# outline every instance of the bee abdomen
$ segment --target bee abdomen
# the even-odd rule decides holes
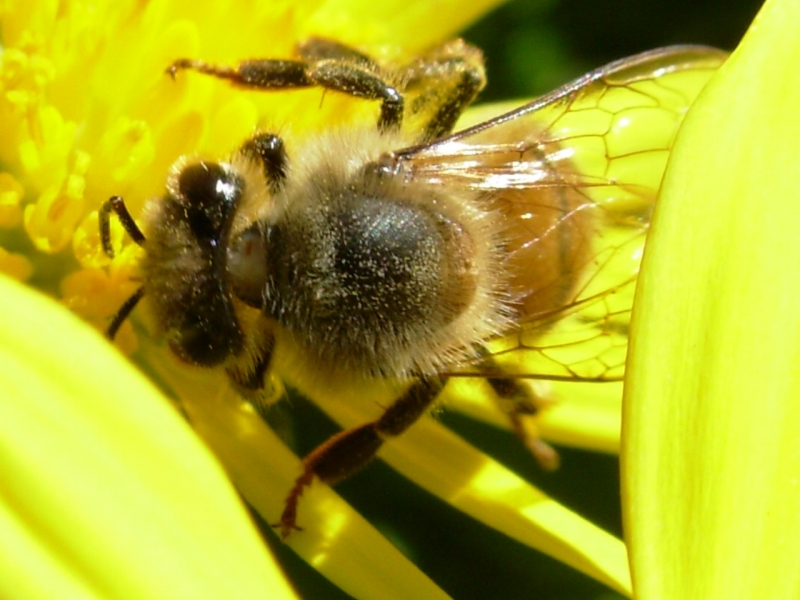
[[[408,357],[422,340],[430,339],[460,315],[475,294],[476,284],[472,256],[473,244],[467,232],[447,216],[421,203],[362,195],[352,195],[324,206],[316,205],[298,218],[288,218],[270,232],[269,257],[272,277],[268,287],[268,310],[281,324],[305,340],[305,345],[324,359],[343,361],[350,367],[371,375],[383,375],[402,357]]]

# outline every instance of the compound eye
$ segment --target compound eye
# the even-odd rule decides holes
[[[218,163],[200,162],[186,167],[179,173],[177,183],[178,198],[185,211],[186,218],[193,233],[199,239],[218,239],[227,232],[234,211],[242,193],[244,184],[243,179],[229,168]]]

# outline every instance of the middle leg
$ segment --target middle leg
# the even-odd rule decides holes
[[[364,55],[343,45],[323,40],[312,40],[298,47],[300,58],[295,60],[269,59],[257,59],[241,61],[236,67],[210,64],[200,60],[177,59],[165,71],[174,78],[180,70],[193,70],[214,77],[227,80],[234,84],[248,89],[270,91],[300,89],[318,86],[326,90],[343,93],[359,98],[382,101],[378,127],[382,130],[399,129],[403,121],[404,99],[399,89],[392,85],[381,73],[376,63]]]

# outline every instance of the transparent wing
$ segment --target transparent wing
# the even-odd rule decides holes
[[[614,62],[518,109],[425,146],[412,147],[393,155],[404,173],[434,183],[483,191],[493,210],[502,210],[529,239],[512,250],[511,260],[523,265],[549,242],[559,244],[571,226],[571,239],[578,233],[585,250],[540,285],[530,287],[519,324],[504,337],[488,343],[489,359],[453,369],[452,376],[513,376],[552,379],[601,381],[619,379],[623,374],[633,293],[646,231],[675,134],[692,101],[727,55],[716,49],[697,46],[678,46],[659,49]],[[567,290],[555,306],[551,300],[536,310],[536,300],[544,288]],[[551,227],[527,229],[524,220],[543,213],[556,214]],[[578,200],[565,204],[552,200],[567,195]]]

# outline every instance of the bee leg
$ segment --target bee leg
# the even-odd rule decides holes
[[[423,90],[413,101],[411,107],[412,114],[425,114],[428,119],[420,142],[429,142],[451,132],[461,114],[473,101],[486,84],[486,78],[482,51],[460,39],[456,39],[435,48],[425,55],[406,66],[398,72],[398,79],[407,82],[403,90],[407,93],[417,88]]]
[[[399,91],[383,79],[371,62],[338,58],[324,58],[312,60],[291,60],[259,59],[242,61],[235,68],[207,63],[198,60],[178,59],[167,68],[166,72],[174,77],[178,71],[189,69],[215,77],[228,80],[234,84],[245,88],[268,91],[298,89],[318,86],[324,89],[347,94],[354,97],[381,101],[381,112],[377,126],[382,130],[398,129],[402,123],[404,103],[403,97]]]
[[[272,526],[279,528],[282,539],[286,539],[292,530],[300,530],[296,523],[298,502],[304,490],[316,477],[325,483],[331,485],[352,475],[372,460],[386,439],[400,435],[426,412],[441,391],[446,381],[439,377],[425,377],[416,381],[390,406],[379,419],[356,428],[340,432],[319,446],[303,459],[304,470],[288,494],[280,521]]]
[[[323,60],[336,60],[342,62],[347,62],[353,64],[359,64],[375,72],[379,72],[380,66],[376,61],[367,55],[351,47],[336,41],[326,38],[314,37],[297,45],[295,50],[299,58],[309,63],[316,62]]]
[[[253,403],[254,407],[258,409],[262,408],[260,403],[264,397],[271,397],[271,390],[267,388],[267,376],[270,368],[275,342],[274,334],[268,326],[266,319],[259,318],[257,323],[247,325],[247,330],[251,333],[245,338],[246,347],[225,368],[228,377],[232,384],[242,396]]]
[[[400,90],[384,78],[379,64],[369,56],[360,52],[353,48],[335,41],[323,38],[312,38],[298,45],[296,51],[299,57],[309,65],[309,75],[323,88],[346,93],[355,97],[382,101],[381,112],[378,125],[380,130],[392,130],[399,129],[403,121],[404,99]]]
[[[557,453],[552,447],[525,428],[524,418],[534,416],[540,411],[544,402],[538,400],[527,387],[520,385],[520,381],[510,378],[486,378],[496,395],[499,407],[508,416],[513,430],[516,435],[531,452],[541,467],[546,470],[556,470],[559,465],[559,457]]]
[[[250,158],[259,162],[266,181],[271,193],[275,194],[283,188],[286,178],[288,163],[288,159],[282,139],[277,135],[269,133],[259,133],[248,140],[241,146],[240,152]]]
[[[378,122],[378,127],[380,131],[396,130],[400,128],[403,119],[404,99],[400,91],[386,82],[381,76],[361,66],[331,60],[317,62],[309,69],[309,74],[317,84],[326,89],[345,93],[355,97],[371,100],[381,100],[381,110]]]

